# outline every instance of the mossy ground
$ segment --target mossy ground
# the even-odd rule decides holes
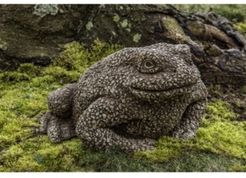
[[[165,137],[159,139],[157,146],[155,150],[135,153],[130,155],[113,150],[104,152],[88,149],[76,138],[57,144],[51,143],[46,135],[38,135],[34,131],[38,124],[37,117],[47,109],[47,103],[46,99],[49,92],[67,83],[76,81],[86,68],[103,57],[121,48],[120,46],[108,44],[96,41],[93,47],[89,50],[86,49],[76,41],[65,46],[65,49],[53,64],[47,67],[38,67],[31,64],[23,64],[14,72],[2,72],[0,75],[0,171],[110,171],[246,171],[246,121],[237,121],[237,115],[232,110],[230,105],[221,100],[216,100],[212,101],[208,104],[207,111],[197,135],[194,139],[186,141]]]

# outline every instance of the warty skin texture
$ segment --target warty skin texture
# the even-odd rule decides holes
[[[149,46],[136,48],[125,48],[111,55],[91,66],[85,74],[81,76],[78,82],[74,84],[69,84],[51,93],[48,98],[49,111],[40,119],[41,123],[40,129],[43,133],[47,133],[52,142],[57,142],[77,136],[85,143],[89,146],[99,149],[107,149],[116,148],[125,151],[137,151],[149,149],[153,149],[157,139],[162,136],[173,136],[179,138],[190,138],[194,136],[198,127],[205,108],[206,103],[207,91],[205,86],[201,80],[199,71],[192,61],[190,49],[187,45],[175,45],[164,43],[160,43]]]

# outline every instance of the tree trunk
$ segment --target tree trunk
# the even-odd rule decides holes
[[[21,63],[30,62],[39,65],[48,65],[59,53],[65,43],[75,40],[82,42],[88,46],[96,39],[111,43],[118,43],[127,46],[142,46],[160,42],[179,43],[184,43],[190,45],[193,55],[194,61],[201,72],[203,80],[207,84],[219,84],[246,85],[246,40],[239,32],[234,29],[232,24],[225,18],[213,13],[203,14],[186,14],[179,11],[169,5],[0,5],[0,70],[7,70],[15,68]]]

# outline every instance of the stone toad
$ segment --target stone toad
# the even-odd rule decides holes
[[[100,149],[118,148],[125,151],[137,151],[149,149],[153,149],[157,139],[162,136],[173,136],[179,138],[190,138],[194,136],[198,127],[205,108],[206,102],[207,91],[205,86],[201,80],[199,71],[192,61],[189,46],[182,44],[176,45],[164,43],[160,43],[149,46],[134,48],[125,48],[111,55],[91,66],[85,74],[81,76],[78,82],[73,84],[69,84],[60,89],[53,91],[48,97],[48,102],[49,110],[44,114],[40,120],[41,124],[40,131],[47,133],[52,142],[59,142],[77,136],[89,146]]]

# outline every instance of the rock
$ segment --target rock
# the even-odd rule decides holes
[[[62,45],[75,39],[77,26],[79,25],[79,21],[83,16],[82,12],[84,13],[88,11],[85,6],[65,6],[61,5],[57,6],[49,5],[0,5],[0,29],[1,27],[0,36],[0,70],[7,70],[16,68],[21,63],[30,62],[39,65],[47,65],[51,63],[52,59],[58,55],[61,49]]]

